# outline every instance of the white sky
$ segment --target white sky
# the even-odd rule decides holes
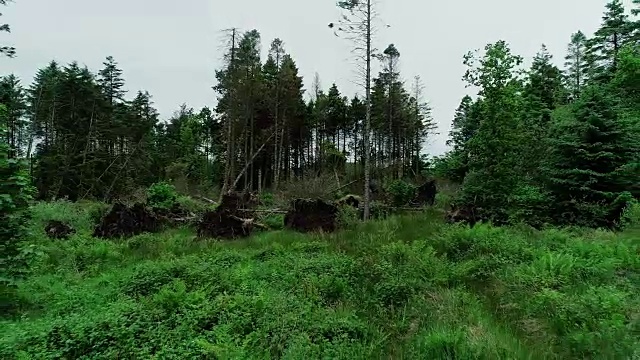
[[[16,45],[18,56],[14,59],[0,59],[0,75],[14,73],[28,85],[37,69],[54,59],[65,64],[75,59],[96,72],[108,54],[114,56],[123,70],[131,97],[140,89],[149,90],[162,117],[167,119],[183,102],[194,108],[215,105],[215,95],[211,88],[214,83],[214,70],[220,66],[222,52],[220,46],[222,28],[238,27],[243,30],[258,29],[262,36],[262,44],[265,54],[272,39],[279,36],[284,42],[286,51],[292,54],[308,88],[315,72],[319,73],[322,85],[326,90],[334,81],[345,95],[363,92],[355,83],[357,76],[349,56],[350,44],[334,36],[327,24],[338,19],[340,13],[333,0],[237,0],[233,1],[211,0],[18,0],[0,9],[2,22],[9,22],[13,33],[0,35],[0,44]],[[430,103],[441,134],[433,139],[426,150],[435,156],[446,151],[445,142],[454,111],[467,90],[461,78],[464,72],[462,56],[468,51],[502,39],[508,41],[514,53],[531,59],[544,42],[561,65],[571,33],[580,30],[589,35],[599,26],[606,1],[602,0],[453,0],[449,1],[405,0],[377,0],[382,23],[392,26],[380,28],[375,44],[381,50],[393,42],[401,53],[400,63],[403,76],[409,81],[418,74],[426,85],[424,96]],[[628,8],[631,0],[624,0]]]

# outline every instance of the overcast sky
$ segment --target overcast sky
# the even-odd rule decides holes
[[[0,19],[12,25],[12,34],[1,34],[0,44],[16,45],[18,56],[14,59],[0,59],[0,75],[15,73],[28,86],[36,70],[54,59],[63,63],[75,60],[96,72],[107,55],[113,55],[123,70],[131,96],[139,89],[149,90],[163,118],[167,118],[182,102],[196,108],[215,105],[215,95],[211,89],[214,81],[214,72],[221,62],[221,29],[237,27],[243,30],[259,29],[265,54],[272,39],[279,36],[284,42],[286,51],[293,55],[308,88],[316,71],[325,90],[334,81],[346,96],[364,92],[354,84],[358,79],[350,58],[349,43],[334,36],[326,24],[338,19],[340,13],[333,0],[179,0],[17,0],[0,11],[5,15]],[[571,33],[580,30],[590,35],[599,25],[606,0],[452,0],[448,1],[408,0],[377,0],[382,23],[391,25],[381,27],[375,46],[382,49],[391,42],[399,49],[401,70],[406,80],[420,74],[426,86],[424,94],[432,107],[441,135],[431,140],[428,151],[435,155],[446,151],[445,142],[455,108],[467,91],[461,78],[464,71],[461,58],[467,51],[501,39],[507,40],[514,52],[530,60],[544,42],[560,65]]]

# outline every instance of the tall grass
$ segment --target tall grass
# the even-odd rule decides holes
[[[259,234],[245,241],[223,242],[198,240],[188,229],[176,229],[160,234],[144,234],[120,242],[89,238],[94,204],[55,203],[38,205],[29,241],[39,249],[32,262],[32,274],[19,285],[22,315],[0,321],[0,358],[48,359],[57,358],[258,359],[631,359],[637,357],[640,328],[640,243],[635,225],[618,234],[601,231],[534,230],[522,228],[470,227],[443,225],[436,210],[363,224],[335,234],[302,235],[284,230]],[[51,218],[69,221],[81,230],[65,242],[45,239],[41,225]]]

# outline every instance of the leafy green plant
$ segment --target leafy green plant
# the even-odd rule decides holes
[[[338,210],[338,214],[337,218],[338,226],[342,228],[349,228],[355,226],[359,221],[359,213],[358,209],[348,205],[342,205],[344,206],[339,206]]]
[[[387,187],[387,191],[390,195],[392,199],[391,199],[394,206],[401,206],[406,204],[414,198],[416,189],[414,185],[402,180],[393,180]]]
[[[273,193],[267,192],[262,192],[264,193],[260,194],[259,199],[262,205],[269,207],[274,205],[275,201],[275,199]]]
[[[169,208],[173,206],[176,202],[178,198],[177,192],[174,186],[168,183],[163,181],[154,184],[149,187],[147,191],[147,203],[153,207],[160,208]]]

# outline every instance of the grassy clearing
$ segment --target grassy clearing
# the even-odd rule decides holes
[[[180,229],[113,242],[89,238],[95,213],[102,211],[100,205],[56,203],[38,205],[32,229],[33,274],[20,284],[21,313],[0,323],[0,359],[88,358],[231,359],[630,359],[638,356],[640,327],[640,240],[637,227],[620,234],[598,231],[562,231],[554,229],[539,232],[526,229],[477,226],[472,229],[442,224],[436,211],[373,222],[331,235],[305,235],[284,231],[259,234],[248,240],[224,243],[197,240],[190,229]],[[45,238],[41,226],[47,219],[69,220],[79,231],[70,240],[53,243]]]

